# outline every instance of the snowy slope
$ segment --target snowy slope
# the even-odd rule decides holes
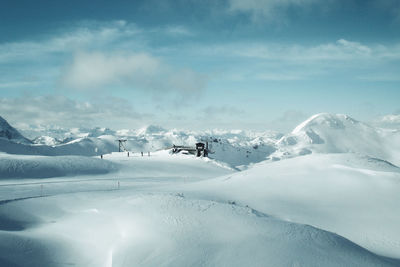
[[[264,213],[272,215],[284,220],[311,225],[326,230],[334,232],[373,252],[400,259],[400,214],[397,210],[400,202],[400,169],[387,162],[378,159],[342,153],[344,154],[315,154],[278,161],[261,163],[248,170],[224,177],[191,185],[192,195],[201,198],[214,198],[220,201],[234,201],[242,206],[248,205]]]
[[[399,262],[379,256],[364,249],[336,234],[305,225],[287,222],[274,218],[251,208],[206,200],[198,200],[172,194],[151,194],[113,191],[107,194],[89,193],[34,199],[9,203],[0,207],[0,218],[3,223],[0,227],[0,252],[0,263],[6,263],[10,266],[63,266],[67,265],[80,266],[243,266],[396,266]]]
[[[274,162],[268,161],[261,162],[244,171],[234,171],[211,159],[180,155],[171,155],[166,151],[152,152],[150,157],[135,152],[128,157],[127,152],[106,154],[102,160],[83,157],[71,162],[71,157],[55,157],[4,155],[6,165],[31,166],[27,168],[17,168],[8,172],[30,174],[38,168],[47,173],[51,173],[53,166],[66,166],[65,170],[80,170],[84,165],[91,169],[83,176],[72,172],[64,175],[79,175],[65,178],[0,180],[0,266],[195,266],[400,266],[400,241],[398,204],[400,200],[400,169],[386,160],[354,153],[340,153],[328,154],[315,150],[313,154]],[[243,138],[243,133],[224,133],[225,140],[217,140],[212,147],[250,146],[264,141],[260,136]],[[118,169],[95,176],[88,174],[94,169],[104,169],[107,164],[118,165]],[[154,133],[140,137],[146,140],[163,140],[167,133]],[[85,140],[92,145],[92,138],[82,138],[63,145],[66,149],[71,145],[80,145]],[[113,135],[103,135],[93,140],[113,142]],[[181,135],[170,133],[169,140]],[[195,135],[187,134],[187,141]],[[316,124],[313,129],[322,127]]]
[[[76,176],[74,183],[59,181],[55,184],[53,179],[40,179],[45,189],[45,197],[37,197],[40,193],[38,184],[31,180],[28,185],[22,181],[14,181],[14,194],[7,183],[0,184],[1,196],[10,196],[0,202],[0,264],[8,266],[141,266],[398,266],[399,260],[386,258],[375,253],[380,247],[374,247],[372,252],[343,237],[341,227],[332,233],[306,224],[317,225],[325,220],[342,227],[346,218],[349,230],[381,245],[379,238],[392,234],[387,240],[386,255],[396,243],[397,229],[384,230],[380,227],[369,229],[374,223],[388,226],[387,221],[398,222],[396,217],[386,217],[393,206],[386,207],[381,218],[359,225],[361,219],[369,220],[374,216],[355,218],[364,214],[365,209],[357,213],[360,204],[344,206],[345,199],[354,201],[357,197],[352,196],[362,179],[370,180],[372,176],[355,175],[347,176],[336,182],[336,187],[353,176],[349,184],[355,183],[346,194],[342,194],[336,210],[332,202],[340,187],[331,192],[322,190],[331,177],[308,176],[316,171],[313,167],[330,161],[318,154],[314,160],[303,157],[272,163],[261,163],[245,172],[236,172],[220,167],[210,160],[158,152],[149,157],[134,156],[128,158],[125,152],[105,155],[105,159],[124,165],[118,172],[90,181],[86,175],[83,180]],[[384,180],[392,177],[393,167],[371,160],[364,169],[357,170],[364,165],[364,158],[353,159],[351,155],[343,160],[331,159],[334,163],[332,177],[344,173],[367,173],[378,166],[387,176]],[[376,213],[375,208],[398,192],[388,192],[386,200],[379,200],[382,196],[378,188],[378,197],[371,196],[365,207],[378,200],[369,213]],[[112,187],[107,186],[112,177],[118,177],[122,188]],[[364,190],[377,185],[374,179],[358,190]],[[340,162],[353,169],[344,171]],[[299,219],[309,220],[308,224],[299,223]],[[214,175],[224,177],[208,180]],[[20,199],[13,197],[17,191]],[[319,167],[324,170],[329,164]],[[323,177],[325,181],[315,182]],[[383,231],[390,231],[380,237]]]
[[[90,174],[103,174],[118,170],[118,164],[115,164],[108,161],[79,156],[63,156],[53,157],[39,156],[11,155],[0,153],[0,179],[23,178],[39,178],[56,177],[77,175]]]

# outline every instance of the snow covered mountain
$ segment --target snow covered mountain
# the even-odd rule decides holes
[[[6,139],[13,142],[27,144],[31,144],[32,142],[23,136],[14,128],[3,118],[0,115],[0,138],[5,139]]]
[[[106,128],[87,129],[83,128],[65,129],[59,128],[41,129],[40,133],[47,134],[33,139],[34,145],[20,134],[3,119],[3,125],[7,125],[8,133],[3,135],[10,136],[13,143],[3,143],[0,150],[11,154],[70,155],[94,156],[118,151],[118,144],[117,139],[126,139],[125,148],[132,153],[151,152],[170,148],[174,145],[194,146],[196,142],[208,142],[211,149],[210,157],[233,168],[240,169],[245,169],[254,164],[268,159],[275,160],[305,155],[313,153],[345,153],[350,152],[389,161],[399,165],[400,147],[400,131],[378,128],[356,120],[346,115],[321,113],[311,117],[299,125],[290,133],[286,135],[270,131],[261,132],[241,131],[226,131],[216,130],[200,132],[169,130],[153,125],[136,130],[113,130]]]
[[[49,146],[53,146],[58,145],[62,143],[62,141],[50,136],[39,136],[32,140],[32,142],[36,144],[40,144]]]
[[[281,138],[277,143],[277,151],[270,157],[273,159],[287,158],[314,153],[356,153],[386,160],[400,163],[398,159],[400,135],[399,131],[387,130],[373,127],[365,123],[356,120],[346,115],[321,113],[311,117],[299,125],[289,134]]]
[[[125,144],[125,148],[132,153],[151,152],[170,148],[174,145],[194,146],[198,141],[208,142],[212,151],[210,157],[222,163],[234,168],[242,169],[253,163],[261,162],[269,155],[275,151],[275,143],[282,135],[276,132],[268,131],[260,133],[256,133],[248,131],[224,131],[218,130],[201,132],[197,132],[173,130],[167,130],[157,126],[151,125],[137,130],[121,130],[115,131],[105,128],[100,128],[88,129],[82,128],[66,129],[58,128],[40,129],[39,133],[44,135],[38,136],[33,139],[34,144],[8,143],[10,142],[3,143],[0,147],[0,151],[15,154],[42,155],[50,156],[55,155],[73,155],[94,156],[118,151],[118,144],[117,139],[124,139],[128,141]],[[33,131],[29,131],[30,135],[33,136]]]

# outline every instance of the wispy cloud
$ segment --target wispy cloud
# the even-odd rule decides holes
[[[357,76],[357,79],[365,81],[378,82],[396,82],[400,81],[400,78],[399,73],[381,73],[375,74],[376,73],[368,75],[361,76]]]
[[[0,81],[0,88],[12,88],[24,86],[32,86],[37,84],[37,81],[23,81],[19,82],[11,82],[1,83]]]
[[[234,106],[229,106],[225,105],[223,106],[209,106],[203,109],[202,113],[205,119],[213,119],[231,117],[239,117],[244,116],[246,112],[242,109]]]
[[[116,50],[118,51],[145,50],[149,48],[148,43],[154,34],[168,36],[192,36],[195,34],[187,28],[181,25],[166,25],[162,27],[149,28],[145,30],[140,28],[133,23],[129,23],[123,20],[105,22],[89,21],[83,21],[61,31],[62,33],[52,36],[44,36],[40,39],[35,41],[27,41],[0,43],[0,64],[4,63],[20,61],[36,60],[38,56],[46,56],[68,54],[83,50]]]
[[[174,26],[168,26],[162,29],[161,30],[161,31],[166,33],[166,34],[178,36],[180,35],[187,36],[192,36],[195,34],[187,28],[181,25],[176,25]]]
[[[287,19],[285,15],[286,11],[291,8],[300,9],[306,8],[316,4],[322,4],[326,5],[332,1],[310,0],[249,0],[245,1],[239,0],[229,0],[229,11],[235,13],[245,13],[250,14],[254,21],[266,20],[268,21],[281,22]]]
[[[131,89],[146,90],[150,89],[159,92],[173,92],[187,94],[197,94],[207,85],[207,76],[199,73],[188,66],[181,67],[176,64],[170,64],[167,60],[153,54],[154,52],[146,43],[154,31],[158,34],[186,36],[192,34],[185,27],[177,25],[151,29],[145,33],[135,25],[122,21],[115,21],[107,23],[88,22],[83,22],[77,27],[56,36],[52,36],[39,41],[21,42],[0,44],[0,65],[12,65],[21,64],[22,68],[16,70],[23,72],[24,68],[31,69],[43,62],[48,62],[40,65],[42,76],[57,69],[59,84],[64,87],[81,90],[94,89],[102,89],[110,85],[123,86]],[[19,81],[4,81],[2,88],[8,85],[24,84]],[[56,80],[57,76],[52,78]]]
[[[239,56],[273,60],[298,61],[317,61],[326,60],[337,61],[374,58],[383,58],[389,56],[392,58],[400,58],[400,47],[387,47],[382,45],[374,46],[369,46],[356,42],[343,39],[340,39],[333,43],[328,43],[311,46],[297,45],[299,44],[288,45],[268,44],[259,43],[247,45],[243,47],[237,47],[235,54]]]
[[[13,42],[0,44],[0,63],[6,63],[20,61],[28,61],[33,59],[37,60],[37,57],[42,56],[60,56],[60,54],[68,54],[75,51],[85,49],[105,48],[117,41],[123,39],[130,39],[140,34],[141,30],[137,28],[134,24],[128,24],[124,21],[113,21],[108,23],[84,22],[71,29],[67,29],[61,34],[53,36],[44,36],[41,40],[33,41],[29,41]],[[139,40],[136,44],[140,44]]]
[[[332,42],[312,45],[288,44],[283,44],[264,42],[242,42],[199,47],[194,49],[206,58],[213,57],[237,62],[241,62],[240,66],[233,64],[223,70],[224,78],[236,81],[254,80],[277,81],[284,81],[305,80],[314,79],[328,75],[337,75],[337,72],[352,74],[354,78],[369,76],[384,78],[393,79],[388,73],[395,73],[393,67],[393,63],[400,61],[400,44],[395,43],[390,45],[376,44],[366,44],[351,40],[347,40],[342,38]]]

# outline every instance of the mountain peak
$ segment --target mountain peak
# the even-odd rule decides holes
[[[344,114],[337,114],[321,113],[312,116],[308,119],[299,125],[289,134],[281,138],[277,143],[279,152],[283,157],[289,157],[313,153],[343,153],[354,152],[379,158],[392,160],[388,158],[385,147],[390,144],[384,144],[386,139],[381,136],[379,130],[367,124],[358,121]]]
[[[348,125],[353,125],[359,123],[358,121],[345,114],[336,114],[324,113],[320,113],[312,116],[297,126],[292,132],[292,134],[297,134],[303,131],[311,130],[315,127],[320,127],[334,129],[344,129]]]
[[[14,128],[2,117],[0,115],[0,138],[4,138],[15,142],[24,143],[32,143],[32,142],[23,136]]]

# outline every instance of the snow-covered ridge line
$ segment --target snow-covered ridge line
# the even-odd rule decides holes
[[[273,131],[255,132],[244,130],[210,130],[198,132],[191,131],[169,130],[153,125],[136,130],[119,130],[115,131],[107,128],[81,129],[76,128],[72,129],[50,128],[46,131],[41,128],[40,133],[44,135],[34,138],[36,145],[32,146],[18,141],[22,138],[8,140],[18,144],[4,144],[1,150],[8,153],[21,154],[60,155],[74,155],[97,156],[119,150],[117,139],[127,139],[126,148],[133,152],[162,150],[174,145],[183,145],[192,146],[199,141],[208,142],[213,152],[209,156],[220,162],[225,163],[236,169],[244,169],[253,164],[269,159],[276,160],[315,153],[344,153],[351,152],[378,158],[400,165],[397,159],[400,153],[400,132],[386,130],[374,127],[343,114],[335,114],[321,113],[312,116],[294,129],[291,133],[284,135]]]

